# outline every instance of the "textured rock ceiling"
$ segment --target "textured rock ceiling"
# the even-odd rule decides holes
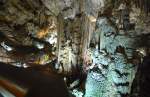
[[[63,17],[61,19],[73,19],[78,15],[82,13],[87,14],[90,20],[96,22],[96,18],[100,9],[104,7],[104,3],[107,3],[102,0],[1,0],[0,3],[0,32],[2,32],[1,39],[1,43],[4,42],[5,44],[10,46],[10,44],[13,45],[34,46],[38,43],[40,43],[40,45],[46,44],[47,45],[50,39],[48,38],[53,34],[57,34],[57,28],[60,21],[58,23],[59,17],[59,16]],[[14,59],[16,60],[18,57]],[[67,22],[66,20],[64,21]],[[69,30],[70,32],[70,27]]]
[[[128,3],[128,7],[131,8],[131,22],[136,23],[136,32],[142,33],[146,33],[149,32],[149,17],[142,15],[140,15],[146,13],[148,16],[150,10],[149,6],[150,4],[149,0],[137,0],[133,1],[127,0],[0,0],[0,32],[4,33],[7,38],[12,41],[16,44],[29,45],[27,46],[37,45],[37,43],[40,43],[40,45],[46,44],[51,40],[55,40],[49,37],[54,36],[52,37],[57,38],[57,32],[62,33],[65,28],[64,32],[65,31],[67,31],[68,35],[70,34],[71,36],[67,36],[68,37],[75,37],[80,36],[81,32],[83,36],[83,37],[79,39],[75,38],[72,40],[78,40],[82,41],[82,46],[79,47],[83,48],[83,52],[86,47],[88,47],[91,36],[93,31],[95,31],[95,24],[98,15],[102,16],[106,16],[108,17],[113,16],[114,19],[119,18],[120,14],[118,11],[119,5],[120,7],[123,2]],[[72,29],[76,30],[76,25],[79,26],[79,30],[77,31],[79,35],[69,33],[73,31]],[[8,42],[7,44],[10,42],[2,40],[5,38],[1,38],[1,42]],[[138,8],[143,9],[143,13],[137,9]],[[61,40],[60,37],[65,38],[61,36],[58,36],[58,40]],[[60,28],[63,24],[64,28]],[[131,7],[131,4],[136,6]],[[74,45],[74,49],[76,48]],[[80,42],[75,42],[78,43]],[[55,46],[56,48],[56,43]]]
[[[150,20],[149,16],[150,8],[150,0],[0,0],[0,43],[2,48],[0,50],[0,57],[6,56],[4,59],[0,58],[1,61],[6,62],[19,62],[25,67],[23,63],[27,63],[33,66],[38,64],[43,65],[49,63],[54,59],[58,59],[58,62],[61,68],[56,68],[65,74],[72,73],[71,77],[76,77],[76,79],[81,79],[78,77],[82,76],[79,65],[88,65],[84,67],[88,70],[96,67],[92,66],[87,66],[93,61],[95,66],[98,65],[98,69],[107,69],[107,66],[103,66],[106,65],[100,62],[104,60],[110,59],[101,57],[100,54],[105,52],[104,49],[109,53],[107,57],[111,54],[119,53],[123,53],[127,51],[126,57],[132,57],[132,52],[124,49],[133,47],[132,51],[136,49],[135,44],[136,40],[128,36],[133,36],[137,38],[138,35],[145,34],[141,40],[141,47],[149,45],[149,40],[145,37],[150,31]],[[125,60],[121,56],[116,54],[116,57],[120,60]],[[100,75],[95,76],[96,80],[101,80]],[[93,47],[90,47],[91,40],[93,43]],[[91,48],[94,48],[95,52],[90,51]],[[90,81],[94,78],[89,77]],[[130,27],[135,26],[135,29],[133,28]],[[120,61],[124,64],[122,66],[127,65]],[[125,25],[125,28],[121,27]],[[144,40],[145,44],[142,44]],[[105,70],[101,71],[105,73]],[[101,87],[96,89],[102,89]],[[94,85],[90,83],[89,85]],[[99,50],[99,52],[95,51]],[[100,84],[96,85],[99,86]]]
[[[105,11],[106,14],[106,11],[116,7],[123,1],[117,0],[116,1],[112,0],[1,0],[0,3],[1,4],[0,9],[0,14],[1,28],[5,24],[9,25],[9,29],[13,30],[17,30],[18,29],[14,27],[20,26],[17,28],[21,28],[19,29],[24,30],[22,29],[26,30],[21,32],[24,33],[22,32],[30,33],[28,32],[35,33],[39,31],[39,30],[49,26],[47,25],[51,25],[53,20],[55,21],[55,19],[59,14],[63,15],[64,18],[74,18],[76,14],[84,13],[89,16],[92,16],[96,18],[99,12],[103,13]],[[150,3],[149,0],[137,0],[133,3],[137,4],[135,5],[148,13],[150,9],[149,7]],[[125,0],[125,1],[129,2],[131,0]]]

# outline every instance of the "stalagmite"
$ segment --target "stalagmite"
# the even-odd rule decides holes
[[[150,77],[144,72],[145,76],[140,73],[146,67],[141,68],[141,64],[147,65],[145,59],[149,59],[150,37],[150,17],[149,19],[150,11],[150,0],[0,0],[0,60],[1,62],[15,66],[19,69],[23,68],[28,69],[38,66],[46,69],[36,69],[35,72],[42,72],[43,75],[52,74],[51,69],[61,76],[65,82],[70,95],[78,97],[127,97],[131,96],[142,97],[143,89],[141,93],[139,88],[144,89],[141,84],[149,86],[147,81],[142,81],[145,79]],[[50,87],[49,83],[43,85]],[[150,69],[146,69],[147,72]],[[149,92],[147,87],[147,93]]]

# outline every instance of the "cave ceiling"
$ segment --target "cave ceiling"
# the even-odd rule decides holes
[[[146,15],[149,15],[150,10],[149,6],[150,4],[149,0],[132,0],[134,1],[128,0],[0,0],[0,32],[2,32],[0,40],[0,42],[4,44],[16,48],[20,45],[24,48],[28,45],[28,48],[34,48],[35,53],[39,54],[40,51],[39,48],[43,50],[45,52],[51,55],[50,58],[57,57],[56,52],[51,53],[53,52],[51,51],[57,48],[56,42],[65,41],[59,37],[61,37],[60,35],[63,30],[67,32],[66,36],[62,37],[68,39],[68,37],[73,39],[71,41],[75,42],[75,43],[79,44],[78,47],[74,46],[72,46],[72,50],[82,51],[89,46],[90,39],[92,35],[91,33],[95,31],[96,31],[96,25],[97,17],[102,16],[109,17],[113,17],[112,22],[114,18],[119,18],[118,10],[122,8],[121,4],[124,3],[128,4],[129,9],[130,8],[131,12],[131,16],[130,20],[135,24],[136,24],[136,32],[141,33],[148,33],[149,31],[149,23],[150,21],[148,16]],[[30,58],[35,56],[31,53],[28,57]],[[79,36],[83,34],[83,37],[77,38],[75,38]],[[78,36],[76,33],[69,33],[71,32],[78,32]],[[52,44],[50,41],[55,39],[55,40]],[[68,45],[69,41],[68,42],[67,40],[66,45]],[[83,49],[82,50],[77,48],[79,47]],[[41,58],[46,57],[45,60],[48,57],[44,56]],[[90,33],[91,34],[86,34],[86,32]],[[77,31],[76,28],[80,28]],[[80,44],[79,41],[83,41]],[[28,52],[32,52],[32,50],[30,51]]]
[[[73,88],[81,83],[81,79],[84,84],[87,79],[86,89],[81,89],[86,90],[85,97],[104,97],[103,94],[107,97],[108,93],[116,95],[127,95],[131,88],[131,85],[135,77],[138,66],[145,56],[150,53],[150,0],[0,0],[0,62],[7,63],[20,67],[27,67],[42,66],[35,69],[40,70],[46,74],[51,74],[53,70],[58,73],[63,75],[65,81],[69,79],[68,88]],[[128,97],[126,96],[116,96],[119,97]],[[85,75],[88,79],[83,78]],[[122,88],[115,88],[120,86]],[[94,95],[101,95],[99,96],[92,96]],[[43,71],[43,66],[45,66]],[[125,80],[127,82],[124,84]],[[125,87],[123,86],[128,85]],[[104,93],[102,92],[107,91]]]

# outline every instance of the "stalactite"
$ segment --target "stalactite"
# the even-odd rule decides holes
[[[135,76],[136,70],[138,66],[140,60],[136,54],[136,56],[134,55],[133,54],[138,47],[138,45],[135,45],[135,42],[139,41],[139,37],[135,35],[130,34],[135,32],[128,33],[127,35],[119,35],[120,32],[117,32],[117,31],[113,25],[111,25],[107,17],[99,17],[97,21],[97,25],[99,29],[100,41],[100,50],[98,50],[95,48],[93,49],[91,57],[93,61],[92,60],[92,64],[89,68],[87,79],[86,88],[86,92],[85,97],[110,97],[107,95],[111,95],[111,97],[126,97],[130,94],[131,88],[132,83]]]
[[[135,75],[137,65],[141,59],[136,52],[141,51],[142,54],[141,48],[137,48],[137,43],[142,44],[141,47],[149,44],[150,41],[142,42],[150,39],[144,38],[148,35],[147,33],[139,43],[137,38],[141,35],[136,36],[137,33],[135,29],[139,31],[138,35],[139,34],[144,32],[148,33],[149,31],[148,26],[149,28],[148,20],[143,15],[150,13],[150,0],[34,0],[0,0],[0,46],[6,51],[11,53],[5,57],[13,57],[11,61],[22,61],[20,62],[28,61],[32,65],[43,63],[43,64],[51,61],[51,59],[58,58],[53,65],[53,69],[55,66],[59,73],[61,72],[63,76],[65,75],[66,82],[70,90],[71,89],[78,88],[83,73],[82,69],[84,69],[87,75],[86,86],[86,90],[85,97],[105,97],[124,97],[129,95],[132,82]],[[53,44],[51,45],[50,33],[54,33],[57,32],[58,37],[57,40],[57,48],[56,55],[52,58],[48,58],[46,55],[55,54]],[[14,50],[7,51],[9,50],[7,46],[11,46]],[[37,44],[38,45],[43,45],[43,48],[38,48]],[[130,30],[132,22],[135,26]],[[121,29],[120,25],[123,26],[124,29]],[[32,64],[31,62],[35,58],[34,62]],[[123,4],[123,8],[119,7]],[[18,57],[12,56],[14,55],[18,55]],[[133,6],[136,5],[137,9]],[[139,25],[142,29],[138,28]],[[7,3],[4,1],[8,1]],[[142,11],[138,10],[141,9]]]
[[[134,0],[136,7],[138,7],[139,8],[147,14],[150,12],[150,1],[148,0]]]
[[[95,30],[96,18],[97,17],[92,16],[88,15],[90,16],[84,16],[83,22],[84,20],[85,22],[85,24],[83,24],[82,28],[83,38],[82,36],[83,45],[82,43],[83,48],[82,46],[82,53],[84,57],[84,54],[87,50],[89,47],[92,37],[93,34]]]

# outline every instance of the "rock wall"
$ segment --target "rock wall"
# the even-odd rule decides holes
[[[13,45],[17,44],[25,46],[34,46],[38,47],[37,44],[46,46],[42,50],[47,51],[43,53],[45,54],[54,53],[58,60],[58,68],[61,72],[65,74],[77,72],[75,68],[83,67],[84,71],[88,72],[87,75],[85,97],[107,97],[113,95],[110,97],[127,97],[130,93],[131,87],[138,65],[141,61],[141,59],[145,54],[145,50],[140,50],[149,48],[149,38],[147,38],[149,35],[149,20],[150,22],[149,13],[149,0],[107,0],[0,0],[0,32],[4,33],[8,37],[9,41],[0,36],[0,42],[14,42]],[[56,34],[57,40],[57,44],[51,44],[52,39],[50,35]],[[54,58],[48,58],[46,62],[41,63],[47,63]],[[32,53],[33,57],[37,57],[37,55]],[[40,59],[45,59],[44,57],[40,57]],[[41,56],[41,52],[37,53]],[[56,51],[53,49],[57,49]]]

